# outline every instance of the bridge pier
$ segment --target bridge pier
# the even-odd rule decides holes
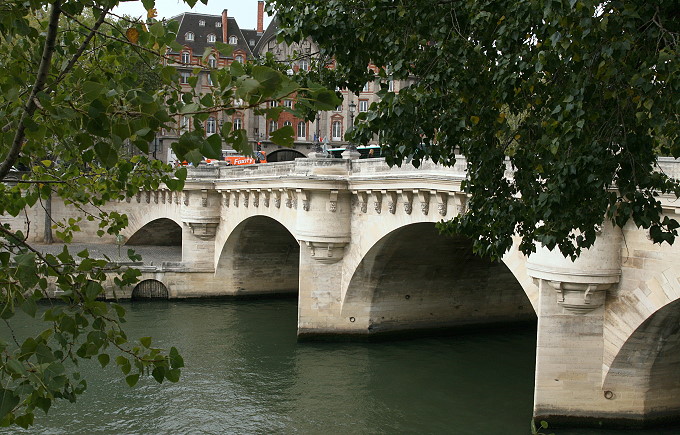
[[[557,249],[550,251],[542,247],[529,257],[527,268],[539,288],[538,320],[534,408],[535,421],[546,420],[552,425],[598,425],[605,420],[609,425],[626,424],[641,419],[644,414],[644,394],[619,397],[603,385],[605,373],[603,366],[606,301],[614,297],[609,294],[619,282],[621,271],[621,231],[607,223],[593,247],[585,252],[574,262],[562,256]]]

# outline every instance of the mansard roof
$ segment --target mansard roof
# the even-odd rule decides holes
[[[254,37],[257,45],[260,38],[255,30],[245,30],[245,34],[240,28],[235,18],[231,17],[227,17],[227,31],[226,40],[224,40],[221,15],[215,15],[186,12],[170,18],[170,20],[178,21],[180,25],[177,35],[177,42],[184,46],[190,47],[194,55],[202,55],[206,47],[211,47],[215,45],[208,42],[208,35],[215,34],[215,40],[224,43],[229,43],[229,38],[233,36],[237,37],[237,43],[234,50],[240,50],[246,53],[247,57],[251,57],[255,56],[254,52],[248,41]],[[194,36],[193,41],[185,39],[188,32],[192,32]],[[204,27],[199,24],[202,19],[205,23]],[[218,28],[215,23],[220,23]]]

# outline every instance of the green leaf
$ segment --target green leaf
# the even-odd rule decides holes
[[[271,141],[280,146],[287,147],[292,147],[294,142],[293,137],[295,133],[293,127],[289,125],[278,129],[271,134]]]
[[[152,338],[150,337],[143,337],[139,339],[141,344],[146,348],[150,348],[152,340]]]
[[[37,309],[37,305],[34,299],[30,298],[28,298],[21,304],[21,309],[31,317],[35,317]]]
[[[139,379],[140,374],[134,374],[126,376],[125,380],[129,387],[134,387],[137,383]]]
[[[235,48],[232,45],[217,41],[215,43],[216,50],[217,49],[222,56],[227,57],[231,57]]]
[[[108,354],[102,353],[103,354],[99,354],[97,358],[102,368],[106,367],[109,363],[110,362],[110,358]]]
[[[255,80],[259,82],[263,89],[263,94],[268,95],[273,94],[282,82],[282,74],[268,67],[259,65],[252,68],[252,76]]]
[[[172,346],[169,354],[170,362],[172,368],[180,368],[184,367],[184,363],[183,359],[176,348]]]
[[[111,167],[115,166],[118,161],[118,155],[115,149],[112,148],[110,144],[103,142],[99,142],[94,145],[94,149],[97,156],[101,163],[102,163],[107,167]]]
[[[15,406],[17,406],[20,400],[19,397],[15,396],[13,392],[9,390],[4,389],[0,389],[0,419],[4,418],[5,416],[13,410]]]

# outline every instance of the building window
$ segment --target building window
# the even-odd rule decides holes
[[[341,121],[337,120],[339,121],[333,121],[332,126],[332,140],[337,141],[342,140],[342,126]]]
[[[190,72],[185,71],[181,71],[183,72],[180,72],[180,83],[183,84],[188,84],[189,82]]]
[[[297,127],[297,135],[298,139],[306,139],[306,126],[305,122],[301,121],[299,121]]]
[[[216,41],[216,37],[215,34],[209,34],[207,37],[207,42],[210,43],[214,43]]]
[[[222,26],[222,22],[220,21],[216,21],[215,23],[215,27],[217,28],[221,28]]]
[[[212,56],[210,56],[208,60],[209,67],[212,68],[216,68],[217,66],[217,60]]]
[[[388,82],[388,91],[393,92],[394,90],[394,80],[390,79]]]
[[[190,62],[190,53],[185,51],[184,50],[181,54],[181,63],[185,64],[189,64]]]
[[[256,40],[253,39],[249,40],[249,44],[250,46],[254,46],[255,45],[255,41]]]
[[[216,119],[213,117],[209,117],[206,122],[206,133],[208,134],[212,134],[216,133]]]
[[[234,118],[233,121],[233,129],[234,131],[242,129],[242,119],[240,118]]]
[[[359,112],[367,112],[368,110],[368,100],[359,100],[359,104],[358,106]]]
[[[205,25],[205,20],[199,20],[199,26],[204,27]]]
[[[307,71],[309,68],[309,62],[305,59],[303,59],[299,61],[299,70],[303,71]]]
[[[370,90],[370,83],[367,82],[364,86],[362,91],[365,92],[369,92]]]
[[[243,63],[244,59],[242,55],[238,55],[235,57],[235,61],[240,62],[238,63]]]
[[[278,125],[276,121],[274,120],[270,120],[269,125],[269,133],[270,135],[275,131],[278,129]]]
[[[293,101],[288,99],[284,100],[284,106],[287,108],[292,108],[293,106]]]
[[[187,116],[181,116],[180,121],[180,133],[182,133],[188,131],[189,127],[189,121]]]
[[[270,104],[270,108],[273,108],[278,106],[278,102],[276,101],[272,101],[268,104]]]
[[[283,125],[284,125],[284,127],[288,126],[292,126],[292,122],[290,121],[285,121]]]
[[[229,44],[236,45],[238,42],[238,40],[236,36],[232,35],[229,38]]]
[[[194,39],[194,33],[192,32],[187,32],[185,35],[185,40],[188,41],[193,41]]]
[[[343,107],[341,106],[343,105],[340,105],[336,107],[334,111],[337,112],[341,112]]]
[[[213,85],[212,78],[209,72],[207,75],[206,73],[206,83],[208,86],[212,86]]]

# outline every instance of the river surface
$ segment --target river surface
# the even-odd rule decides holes
[[[93,362],[81,368],[88,381],[88,389],[76,404],[60,403],[54,405],[47,416],[37,410],[36,424],[27,431],[6,429],[0,433],[67,434],[444,434],[526,435],[530,433],[535,351],[535,329],[470,332],[453,336],[364,343],[347,342],[299,343],[296,339],[296,300],[244,301],[227,300],[140,302],[123,304],[128,311],[126,329],[130,338],[152,335],[155,347],[177,346],[186,362],[180,382],[159,385],[152,378],[142,380],[133,388],[128,388],[116,366],[102,370]],[[618,434],[622,431],[545,430],[556,435],[589,434]],[[655,430],[646,432],[624,432],[628,434],[679,433]]]

